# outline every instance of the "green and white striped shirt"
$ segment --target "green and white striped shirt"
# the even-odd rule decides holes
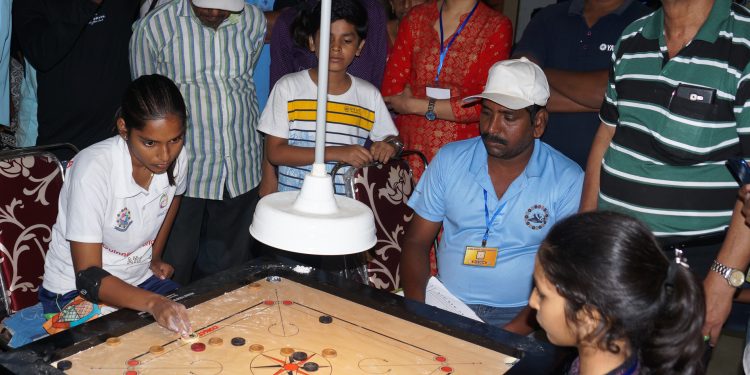
[[[670,60],[663,31],[664,15],[661,9],[635,22],[626,28],[615,49],[609,85],[600,115],[605,124],[616,127],[615,135],[602,163],[599,209],[624,212],[645,221],[658,237],[694,236],[722,231],[729,224],[739,187],[723,163],[729,158],[750,156],[750,64],[750,11],[728,0],[716,0],[709,16],[693,40]]]
[[[192,10],[190,0],[175,0],[155,10],[135,23],[130,45],[131,74],[133,78],[148,74],[160,74],[170,78],[176,83],[185,99],[188,110],[188,124],[186,138],[189,171],[186,196],[207,199],[222,199],[225,187],[232,198],[245,193],[259,184],[262,156],[262,139],[256,130],[259,114],[253,71],[262,47],[266,30],[266,20],[260,8],[246,4],[243,12],[231,15],[216,30],[202,25]]]

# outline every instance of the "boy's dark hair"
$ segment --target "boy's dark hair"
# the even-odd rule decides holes
[[[360,39],[362,40],[366,39],[368,22],[366,10],[359,0],[332,0],[331,9],[331,23],[340,20],[344,20],[353,25]],[[299,46],[305,49],[309,47],[308,42],[309,38],[314,36],[320,29],[321,3],[319,0],[313,8],[307,7],[301,9],[294,21],[291,25],[290,29],[294,42]]]
[[[704,345],[701,334],[705,310],[703,290],[699,282],[689,269],[667,259],[650,230],[638,220],[622,214],[607,212],[592,212],[575,215],[560,222],[552,228],[538,251],[538,259],[547,279],[557,288],[558,293],[566,299],[566,317],[569,322],[576,322],[581,313],[590,315],[599,312],[600,325],[584,339],[598,340],[601,348],[617,354],[622,349],[614,341],[627,338],[632,347],[632,352],[639,356],[645,374],[703,374],[701,361]]]
[[[131,82],[127,88],[122,100],[121,105],[115,117],[123,119],[129,134],[132,129],[142,130],[147,121],[162,119],[169,115],[174,115],[179,118],[184,128],[187,117],[186,106],[180,91],[173,81],[164,76],[155,74],[142,76]],[[167,169],[168,180],[171,185],[175,185],[174,174],[174,161]]]

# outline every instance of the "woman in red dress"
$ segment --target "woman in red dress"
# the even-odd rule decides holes
[[[396,124],[406,148],[420,150],[430,161],[440,147],[450,142],[478,136],[479,105],[463,107],[462,98],[482,92],[489,69],[495,62],[508,58],[512,44],[512,25],[508,18],[477,0],[444,0],[435,2],[430,2],[414,7],[400,23],[397,38],[388,61],[382,86],[382,93],[387,104],[397,113]],[[423,169],[420,161],[414,160],[412,165],[417,179]],[[435,99],[431,106],[428,91]],[[441,51],[445,51],[441,68]]]

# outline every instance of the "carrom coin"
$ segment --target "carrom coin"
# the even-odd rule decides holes
[[[153,354],[160,354],[164,353],[165,350],[163,346],[158,345],[154,345],[149,348],[149,352]]]
[[[72,368],[72,362],[68,360],[62,360],[58,362],[56,367],[60,370],[64,371]]]
[[[337,354],[336,350],[329,348],[325,348],[327,349],[323,349],[321,353],[324,358],[333,358],[337,356]]]
[[[109,346],[116,346],[121,344],[121,339],[118,337],[111,337],[106,340],[106,344]]]
[[[219,337],[213,337],[209,339],[208,344],[214,346],[221,346],[223,343],[223,339]]]
[[[259,353],[264,351],[264,346],[259,344],[252,344],[251,346],[250,344],[249,350],[252,352]]]
[[[280,354],[286,357],[290,356],[294,353],[294,349],[289,347],[285,347],[281,349],[280,350]]]

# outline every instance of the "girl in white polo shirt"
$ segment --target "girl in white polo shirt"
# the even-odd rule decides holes
[[[151,75],[138,78],[127,89],[117,116],[118,135],[84,149],[69,163],[59,202],[59,211],[45,263],[45,274],[39,297],[48,319],[44,327],[52,333],[77,325],[101,314],[99,304],[150,312],[159,324],[182,335],[188,335],[191,330],[185,307],[163,296],[179,286],[169,279],[174,269],[160,259],[178,208],[181,194],[185,192],[186,158],[183,148],[186,114],[185,103],[176,85],[165,76]]]

